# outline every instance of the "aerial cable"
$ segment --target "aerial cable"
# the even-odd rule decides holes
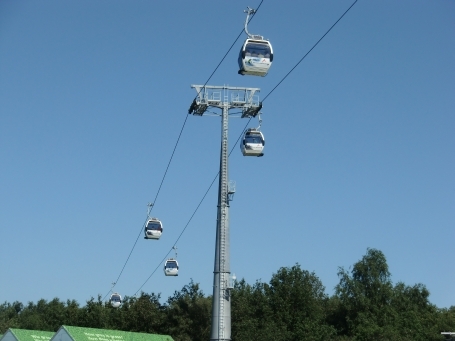
[[[181,129],[172,153],[158,190],[153,203],[155,203],[157,199],[172,160],[179,142],[185,126],[189,115],[185,115],[185,118]],[[115,282],[114,286],[117,284],[136,246],[143,229],[142,226],[137,238],[133,245],[127,258]],[[219,67],[231,50],[239,38],[242,34],[244,30],[242,30],[216,67],[204,84],[204,88],[205,87]],[[253,19],[254,15],[262,4],[263,0],[261,1],[255,12],[251,17],[248,22],[249,22]],[[103,300],[109,295],[110,290],[105,296]],[[142,224],[145,225],[147,220]],[[195,98],[196,99],[199,94],[197,94]]]
[[[262,102],[266,100],[266,99],[293,71],[319,43],[334,27],[348,12],[357,2],[359,0],[355,0],[354,2],[340,17],[327,31],[312,47],[298,62],[281,80],[264,98]]]
[[[185,127],[188,116],[187,114],[179,134],[175,145],[168,163],[162,179],[156,195],[153,204],[149,204],[148,216],[149,214],[150,214],[158,197],[160,192],[174,155],[179,142],[183,132],[184,127]],[[147,221],[148,217],[147,217],[143,225],[140,230],[138,235],[122,268],[115,282],[114,286],[117,284],[130,258],[132,253],[133,252],[142,232],[143,228],[145,225]],[[103,299],[103,300],[108,296],[109,292],[108,292]]]
[[[195,209],[192,214],[182,231],[177,238],[172,247],[167,253],[150,275],[140,287],[133,296],[136,296],[137,294],[150,279],[155,273],[161,265],[167,258],[168,256],[176,246],[175,246],[182,236],[188,226],[197,212],[199,208],[209,192],[219,175],[219,171],[218,171],[202,198]],[[229,154],[230,157],[234,149],[237,145],[244,132],[246,131],[248,125],[253,117],[250,117],[243,130],[236,141]]]
[[[188,116],[187,114],[179,134],[175,145],[168,163],[162,179],[157,192],[154,200],[152,204],[149,204],[148,216],[151,212],[158,197],[160,192],[174,155],[179,142],[183,132],[184,127],[185,127]],[[148,217],[147,217],[142,226],[130,252],[115,282],[114,287],[116,283],[117,284],[131,256],[132,252],[133,252],[142,232],[143,228],[145,225],[148,219]],[[106,298],[108,294],[106,294],[105,298]]]
[[[359,0],[355,0],[352,4],[340,17],[326,32],[297,63],[281,80],[264,98],[261,103],[265,101],[273,92],[293,71],[306,57],[322,40],[336,25],[349,11],[357,2]],[[218,172],[201,200],[187,223],[174,244],[175,245],[185,231],[194,216],[208,193],[219,174]],[[251,119],[251,116],[244,129],[237,140],[228,156],[230,156],[233,150],[243,135]],[[153,275],[161,264],[162,261],[160,263],[146,280],[135,294],[136,295],[148,281]],[[171,249],[166,255],[163,259],[163,262],[169,254],[173,250]],[[261,126],[262,121],[259,116]],[[261,6],[259,4],[258,8]]]

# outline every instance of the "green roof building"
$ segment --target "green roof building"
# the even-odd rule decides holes
[[[3,341],[49,341],[55,333],[54,332],[19,329],[9,328],[3,335],[0,340]]]
[[[120,331],[118,330],[109,330],[89,328],[68,326],[61,326],[59,330],[55,333],[50,341],[173,341],[172,337],[167,335],[152,334]]]

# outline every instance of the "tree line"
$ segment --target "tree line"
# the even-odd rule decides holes
[[[360,341],[372,340],[419,341],[444,340],[441,331],[455,331],[455,306],[448,308],[439,308],[429,302],[429,292],[423,284],[407,285],[401,282],[393,285],[384,253],[375,249],[367,249],[367,253],[348,270],[340,268],[338,273],[339,281],[332,296],[326,295],[324,286],[315,273],[302,269],[299,264],[289,267],[281,267],[267,283],[259,281],[250,285],[243,280],[237,281],[231,292],[232,327],[232,341],[315,341],[319,340]],[[175,341],[187,341],[210,340],[211,296],[205,296],[197,284],[192,281],[168,298],[165,303],[160,303],[160,294],[142,292],[139,297],[125,297],[120,308],[113,308],[99,297],[89,299],[83,307],[75,300],[60,301],[57,297],[50,301],[42,299],[35,303],[6,302],[0,305],[0,333],[4,333],[8,328],[55,331],[62,325],[76,326],[171,335]]]

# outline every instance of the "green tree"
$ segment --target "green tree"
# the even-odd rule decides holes
[[[206,340],[210,339],[211,298],[207,298],[199,288],[199,284],[194,283],[192,279],[189,284],[184,286],[180,292],[175,291],[174,295],[167,300],[166,319],[166,334],[171,335],[177,341]]]
[[[37,330],[43,330],[52,331],[52,329],[49,325],[50,320],[54,320],[55,315],[52,314],[48,319],[45,313],[49,313],[49,309],[47,309],[48,304],[46,300],[40,299],[37,303],[29,302],[22,310],[19,316],[19,322],[20,328],[26,329]]]
[[[344,320],[338,320],[339,331],[342,335],[353,336],[357,340],[371,340],[392,339],[395,334],[392,327],[393,326],[394,312],[391,308],[391,301],[393,297],[393,288],[385,256],[381,251],[369,248],[366,255],[361,260],[354,264],[351,273],[340,267],[338,274],[340,281],[336,288],[336,294],[339,301],[339,310],[336,315]]]
[[[123,326],[114,329],[122,329],[135,332],[156,333],[161,333],[163,329],[164,317],[165,319],[164,309],[159,301],[161,295],[149,294],[142,292],[139,298],[126,298],[120,309],[111,308],[112,314],[114,316],[115,324],[119,324],[123,322]]]
[[[438,332],[444,332],[455,331],[455,306],[451,306],[451,307],[447,309],[447,308],[438,309],[437,311],[438,317]]]
[[[0,307],[0,333],[3,334],[9,328],[18,328],[19,324],[19,315],[23,308],[23,304],[17,301],[16,301],[11,304],[11,303],[4,302]]]
[[[61,321],[61,325],[80,326],[81,326],[81,318],[82,310],[79,305],[79,303],[75,300],[67,300],[66,304],[64,317],[62,323]]]
[[[423,284],[417,284],[413,286],[408,286],[400,282],[394,288],[394,295],[391,303],[394,311],[394,324],[397,338],[399,334],[400,340],[413,340],[417,341],[436,340],[441,340],[438,320],[440,319],[437,308],[429,302],[429,292]]]
[[[233,341],[257,341],[274,340],[276,332],[275,320],[266,292],[269,285],[258,281],[252,286],[247,284],[243,278],[241,281],[235,283],[234,288],[231,292],[232,338]]]
[[[82,308],[80,320],[81,326],[92,328],[99,328],[110,329],[112,325],[110,322],[110,315],[107,308],[108,308],[109,304],[103,302],[99,294],[96,301],[93,297],[87,301],[85,306]]]
[[[72,325],[78,325],[79,323],[80,309],[78,304],[75,300],[64,302],[61,301],[57,298],[56,298],[48,302],[43,299],[39,300],[37,303],[29,302],[27,306],[23,307],[17,317],[16,327],[19,328],[26,329],[52,331],[57,331],[60,326],[65,324]]]
[[[326,340],[335,334],[334,328],[326,323],[326,317],[328,297],[325,293],[325,288],[317,276],[313,273],[301,269],[300,265],[297,264],[290,268],[281,268],[277,273],[272,276],[269,286],[266,291],[273,314],[277,333],[274,340],[293,340],[297,341],[304,340]]]

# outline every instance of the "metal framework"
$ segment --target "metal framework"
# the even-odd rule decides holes
[[[231,313],[230,290],[233,286],[230,282],[230,254],[229,231],[229,203],[232,199],[235,191],[235,183],[228,181],[228,118],[230,109],[241,109],[243,118],[255,117],[262,107],[257,94],[261,90],[257,88],[244,88],[223,86],[191,85],[198,92],[189,109],[189,113],[201,117],[210,107],[222,109],[221,151],[220,156],[220,163],[217,218],[215,255],[211,329],[210,340],[225,341],[231,340]]]

